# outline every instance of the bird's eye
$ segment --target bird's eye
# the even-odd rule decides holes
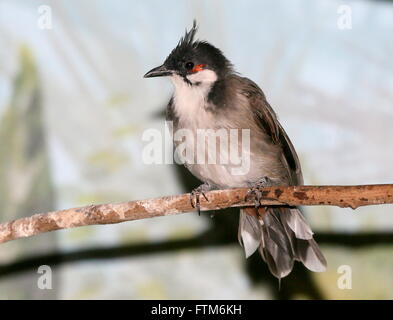
[[[185,63],[185,68],[188,70],[192,70],[194,66],[194,63],[192,62],[189,62]]]

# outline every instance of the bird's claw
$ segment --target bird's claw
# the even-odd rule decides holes
[[[267,177],[263,177],[263,178],[257,181],[256,183],[252,184],[250,189],[247,193],[245,199],[246,201],[250,199],[250,198],[255,200],[255,208],[259,208],[262,204],[260,203],[263,198],[263,194],[262,190],[264,187],[268,187],[273,185],[273,181],[269,178]]]
[[[261,205],[260,202],[262,199],[262,193],[258,188],[254,187],[247,192],[245,200],[254,199],[255,201],[255,208],[257,208]]]
[[[197,209],[198,213],[199,216],[200,214],[200,196],[202,195],[206,201],[209,201],[205,193],[205,192],[209,190],[208,186],[204,184],[191,191],[190,196],[190,200],[192,207]]]

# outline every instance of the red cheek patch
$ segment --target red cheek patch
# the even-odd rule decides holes
[[[203,70],[203,68],[207,65],[203,64],[199,64],[195,66],[194,67],[194,68],[190,71],[194,73],[199,71]]]

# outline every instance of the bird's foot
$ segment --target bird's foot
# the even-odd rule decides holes
[[[209,201],[205,193],[206,192],[211,190],[212,189],[211,185],[210,185],[206,183],[203,184],[191,191],[190,196],[190,200],[192,207],[197,209],[198,213],[199,216],[200,214],[200,197],[201,195],[206,199],[204,200]]]
[[[263,188],[273,186],[274,184],[273,180],[266,176],[256,182],[250,184],[250,190],[247,192],[245,200],[254,199],[255,201],[255,208],[259,208],[261,205],[260,201],[263,199]]]

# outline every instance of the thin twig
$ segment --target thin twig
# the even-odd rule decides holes
[[[128,221],[183,213],[195,210],[192,206],[190,200],[190,194],[184,194],[153,199],[133,201],[115,204],[90,205],[83,207],[37,214],[31,216],[0,224],[0,243],[51,231],[90,225],[107,224],[113,224]],[[267,187],[262,190],[263,199],[259,204],[264,205],[289,205],[293,206],[304,205],[326,205],[356,208],[362,206],[393,203],[393,185],[361,185],[359,186],[299,186]],[[245,188],[206,192],[207,200],[200,196],[201,211],[216,210],[232,207],[255,206],[253,199],[246,200],[246,196],[249,189]]]

